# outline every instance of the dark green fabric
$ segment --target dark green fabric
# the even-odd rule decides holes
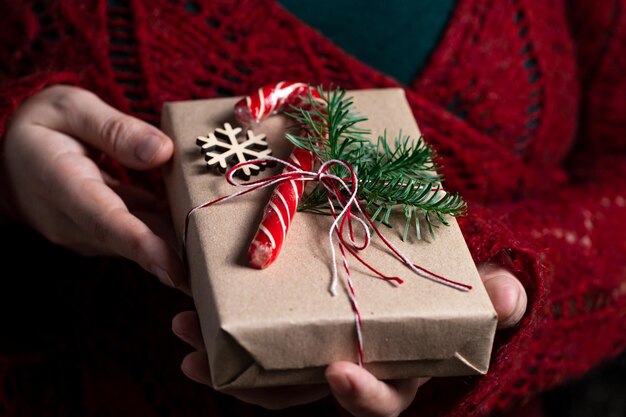
[[[409,84],[424,65],[440,39],[454,8],[457,0],[278,0],[284,7],[299,18],[318,30],[347,52],[405,84]]]

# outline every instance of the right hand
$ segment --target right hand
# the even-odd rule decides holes
[[[228,390],[223,391],[243,401],[274,409],[281,409],[314,401],[332,393],[341,406],[357,417],[396,417],[411,404],[420,386],[427,382],[429,378],[417,378],[388,381],[380,381],[362,367],[350,362],[335,362],[327,367],[325,373],[327,384]],[[510,271],[502,265],[490,263],[478,265],[478,270],[498,317],[498,327],[502,329],[514,327],[521,319],[527,309],[527,294],[519,279]],[[191,345],[194,350],[185,357],[181,365],[182,370],[191,380],[211,386],[211,373],[197,313],[188,311],[177,314],[172,321],[172,330],[182,340]]]
[[[24,102],[11,119],[0,153],[0,166],[7,190],[5,196],[16,215],[51,241],[87,256],[106,255],[119,255],[134,261],[168,285],[185,289],[185,282],[181,260],[160,235],[171,234],[171,224],[166,205],[146,190],[120,183],[102,171],[92,156],[104,153],[132,169],[145,170],[156,168],[169,160],[173,152],[173,142],[156,128],[140,120],[124,114],[107,105],[95,95],[80,88],[59,85],[45,89]]]

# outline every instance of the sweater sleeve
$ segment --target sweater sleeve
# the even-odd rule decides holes
[[[14,79],[6,80],[0,87],[0,138],[3,138],[7,130],[11,115],[18,109],[22,102],[49,86],[57,84],[81,85],[80,76],[77,72],[58,70],[60,71],[43,71],[25,75]]]
[[[514,410],[534,396],[567,380],[581,377],[593,367],[611,359],[626,349],[626,127],[626,77],[623,70],[626,65],[626,1],[619,0],[603,3],[586,0],[568,2],[568,11],[578,52],[582,97],[578,139],[560,174],[546,176],[544,184],[535,183],[536,191],[523,194],[507,202],[482,198],[480,203],[470,204],[470,216],[459,221],[476,261],[496,259],[508,265],[522,280],[529,295],[529,310],[516,328],[499,334],[494,349],[490,372],[484,377],[442,381],[437,380],[422,389],[409,415],[435,415],[458,416],[477,415]],[[504,154],[488,150],[490,158],[502,158],[504,164],[518,163]],[[486,169],[498,170],[498,161],[487,166],[467,167],[481,172]],[[456,394],[458,400],[440,409],[446,399]],[[508,177],[507,184],[517,183]],[[497,189],[505,194],[508,189]]]
[[[87,88],[96,81],[97,77],[93,77],[94,58],[89,55],[89,42],[75,33],[74,24],[77,15],[68,12],[60,2],[33,2],[21,0],[12,1],[0,0],[0,14],[3,18],[3,23],[0,27],[0,62],[4,62],[0,69],[0,139],[5,135],[10,117],[24,100],[53,84],[63,84],[82,85]]]
[[[626,349],[626,202],[626,158],[621,154],[579,164],[576,169],[585,171],[585,180],[572,177],[571,181],[549,192],[511,204],[474,206],[471,215],[460,222],[476,260],[495,259],[506,262],[522,281],[529,296],[529,308],[523,320],[513,329],[499,332],[494,349],[489,373],[483,378],[461,378],[457,380],[437,381],[418,394],[414,415],[436,415],[459,416],[479,415],[516,409],[538,394],[569,380],[581,377],[592,368],[615,357]],[[446,404],[441,394],[451,395],[456,392],[459,396],[452,409],[429,409],[429,404]]]
[[[46,2],[8,1],[0,0],[0,13],[3,17],[3,23],[0,27],[0,62],[4,63],[0,68],[0,146],[7,132],[12,116],[24,101],[49,86],[57,84],[75,85],[94,90],[98,78],[93,76],[94,72],[93,61],[86,52],[89,48],[84,39],[78,39],[72,28],[72,19],[62,10],[59,2]],[[0,170],[0,222],[9,221],[17,217],[10,207],[10,187],[5,183],[6,177]]]
[[[528,309],[522,321],[513,329],[497,333],[489,373],[485,376],[434,380],[421,389],[407,415],[476,416],[516,409],[533,397],[568,380],[581,377],[592,368],[616,356],[626,349],[626,201],[626,155],[616,148],[620,138],[611,141],[611,152],[576,152],[569,162],[568,179],[529,197],[510,202],[470,203],[469,215],[458,220],[476,262],[494,260],[510,268],[522,281],[529,297]],[[626,130],[620,137],[626,139]]]

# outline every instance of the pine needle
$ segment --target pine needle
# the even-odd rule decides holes
[[[294,107],[287,115],[296,121],[300,130],[299,134],[288,133],[285,137],[296,146],[311,151],[322,162],[334,159],[346,161],[352,166],[359,180],[358,199],[363,202],[372,220],[391,227],[391,218],[394,207],[401,207],[406,221],[402,240],[407,240],[411,224],[415,222],[415,232],[418,239],[423,239],[421,222],[425,221],[431,238],[435,237],[435,229],[442,224],[448,226],[445,216],[462,216],[468,207],[460,195],[443,190],[441,184],[445,179],[437,172],[442,168],[437,163],[437,153],[421,137],[414,139],[399,132],[393,140],[393,148],[389,144],[386,131],[374,142],[369,139],[371,132],[358,125],[368,119],[355,113],[352,97],[347,97],[346,91],[339,88],[331,88],[327,93],[319,86],[318,91],[324,103],[320,103],[310,95],[308,107]],[[319,213],[329,213],[328,201],[324,188],[320,184],[304,197],[298,210]],[[342,166],[333,166],[333,174],[343,178],[349,177],[349,172]]]

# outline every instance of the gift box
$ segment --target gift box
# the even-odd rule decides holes
[[[324,367],[335,361],[357,361],[355,315],[343,284],[335,297],[329,293],[332,266],[328,233],[333,219],[329,216],[300,212],[295,216],[280,256],[270,267],[260,270],[248,267],[246,253],[271,193],[271,189],[261,189],[194,212],[190,218],[184,247],[194,301],[198,312],[210,367],[213,386],[218,389],[322,383]],[[351,273],[362,321],[364,367],[382,380],[422,376],[444,376],[484,374],[488,368],[497,317],[455,219],[450,217],[448,226],[438,227],[435,238],[420,240],[413,236],[402,242],[404,224],[391,228],[381,227],[381,232],[415,263],[438,274],[472,286],[471,291],[463,292],[420,277],[407,268],[376,236],[361,255],[378,269],[404,279],[404,284],[397,285],[378,279],[363,265],[351,261]],[[228,124],[236,126],[232,108],[239,97],[168,103],[164,104],[162,129],[175,141],[175,154],[164,174],[175,227],[181,240],[188,212],[198,205],[238,191],[221,175],[208,171],[195,139]],[[372,130],[373,139],[385,132],[391,139],[398,131],[417,139],[421,134],[401,88],[349,91],[358,113],[369,117],[363,126]],[[294,146],[283,137],[290,122],[285,116],[273,116],[254,128],[254,135],[265,134],[274,156],[286,158]],[[281,168],[267,168],[259,177],[276,174]]]

